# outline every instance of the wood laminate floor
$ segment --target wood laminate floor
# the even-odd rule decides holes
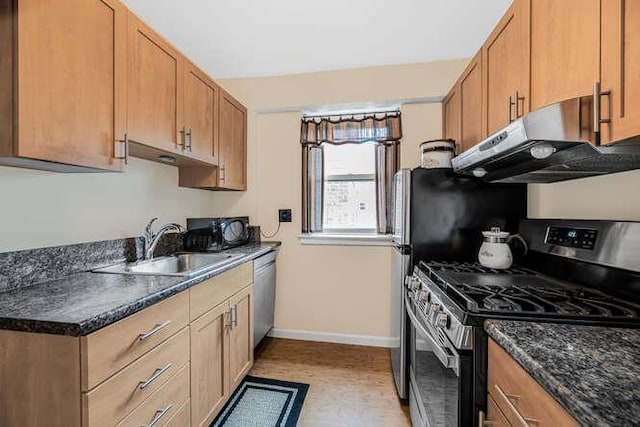
[[[402,404],[398,398],[395,390],[388,349],[381,348],[291,340],[266,338],[257,351],[254,365],[250,375],[311,384],[305,401],[299,424],[302,427],[370,427],[399,427],[411,425],[407,406]]]

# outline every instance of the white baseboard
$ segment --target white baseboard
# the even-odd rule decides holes
[[[273,328],[268,335],[269,337],[320,342],[337,343],[355,345],[380,347],[391,348],[398,346],[399,339],[390,337],[386,337],[362,335],[342,334],[300,330]]]

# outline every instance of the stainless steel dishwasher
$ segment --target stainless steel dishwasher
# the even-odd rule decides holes
[[[274,326],[275,297],[276,277],[276,266],[275,262],[276,256],[276,251],[272,251],[254,260],[254,349],[259,343]]]

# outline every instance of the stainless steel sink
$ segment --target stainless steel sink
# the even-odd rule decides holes
[[[178,253],[178,254],[132,263],[124,263],[97,269],[92,271],[100,273],[124,274],[139,275],[153,275],[174,276],[189,277],[201,274],[232,262],[243,256],[242,254],[204,253]]]

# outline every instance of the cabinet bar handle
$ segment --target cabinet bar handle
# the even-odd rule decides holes
[[[231,317],[232,328],[237,326],[238,325],[237,312],[237,304],[231,308],[232,319]]]
[[[231,308],[230,311],[224,313],[228,315],[229,323],[225,323],[225,325],[224,326],[229,328],[232,329],[233,329],[232,311],[233,308]]]
[[[516,406],[512,403],[511,399],[517,400],[521,397],[513,395],[508,395],[500,388],[498,384],[493,384],[499,396],[505,403],[509,409],[515,416],[521,426],[527,427],[531,424],[539,424],[539,420],[529,418],[525,418],[518,410]]]
[[[185,143],[186,145],[185,139],[186,141],[186,129],[184,125],[181,130],[179,132],[180,136],[177,145],[182,147],[183,151],[184,150],[186,146]]]
[[[484,411],[479,411],[478,422],[478,427],[485,427],[490,426],[494,424],[492,421],[486,420],[486,415]]]
[[[123,153],[122,156],[116,155],[114,155],[114,158],[124,160],[125,165],[128,165],[128,161],[129,153],[128,145],[129,143],[128,136],[125,132],[124,137],[125,138],[116,142],[121,145]]]
[[[167,326],[173,321],[169,320],[168,320],[163,323],[159,324],[157,324],[154,328],[147,332],[139,335],[139,340],[143,341],[149,338],[157,333],[163,329]]]
[[[508,123],[509,125],[512,121],[512,109],[513,103],[511,95],[510,97],[509,95],[508,102],[507,114],[508,118]]]
[[[167,365],[161,368],[156,369],[154,373],[147,379],[139,383],[139,390],[143,390],[152,383],[163,374],[172,366],[170,362]]]
[[[189,152],[192,152],[192,130],[193,129],[189,128],[185,135],[185,149],[188,149]],[[188,144],[187,146],[187,142],[188,140]]]
[[[171,409],[172,405],[168,404],[165,408],[159,409],[156,412],[153,419],[151,421],[146,427],[154,427],[164,416]],[[140,427],[144,427],[146,426],[142,426]]]
[[[515,102],[516,112],[515,119],[513,120],[520,118],[524,113],[524,102],[525,98],[522,96],[520,96],[519,91],[515,91]],[[520,112],[520,101],[522,101],[522,112]]]
[[[601,124],[611,124],[611,114],[609,114],[609,118],[603,119],[601,116],[601,102],[602,96],[611,97],[611,90],[603,91],[601,89],[601,82],[594,82],[594,109],[593,107],[594,116],[593,123],[594,121],[594,133],[601,133]],[[609,98],[609,110],[611,106],[611,101]]]

